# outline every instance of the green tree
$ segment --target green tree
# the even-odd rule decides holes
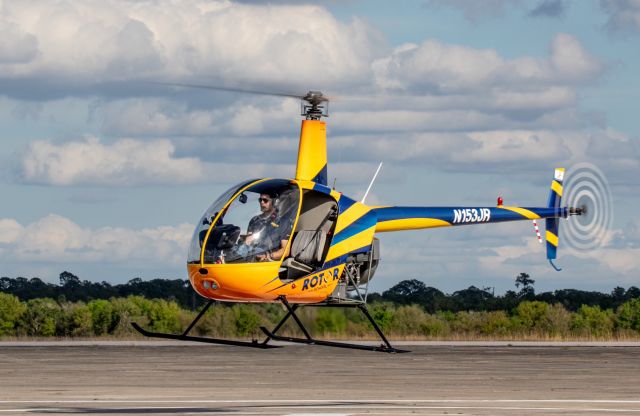
[[[617,310],[615,321],[618,328],[623,329],[627,329],[636,331],[640,331],[640,298],[636,298],[626,302],[621,305]]]
[[[522,287],[518,295],[519,298],[532,300],[535,293],[533,285],[534,285],[535,281],[531,279],[529,274],[522,272],[517,276],[515,280],[515,284],[516,288]]]
[[[514,318],[516,325],[527,331],[544,328],[547,326],[546,319],[546,313],[549,305],[544,302],[536,301],[522,301],[516,308]]]
[[[147,315],[143,311],[140,305],[142,304],[146,305],[151,303],[144,298],[131,296],[126,298],[114,298],[110,299],[113,310],[112,320],[112,324],[114,328],[112,333],[115,335],[132,335],[138,333],[132,328],[131,323],[135,322],[145,327],[148,326],[149,321]]]
[[[466,289],[454,292],[451,296],[451,298],[457,306],[456,310],[473,311],[480,311],[490,309],[493,301],[494,295],[487,290],[478,288],[472,285]]]
[[[395,334],[407,336],[413,336],[420,335],[423,329],[423,325],[426,319],[426,313],[417,305],[405,305],[397,308],[393,316],[391,324],[391,329]]]
[[[382,302],[380,303],[376,303],[371,305],[370,309],[370,313],[373,318],[381,329],[385,331],[389,329],[392,322],[395,310],[392,303],[386,302]]]
[[[93,334],[92,321],[92,315],[90,309],[82,302],[75,303],[67,303],[61,304],[62,317],[58,325],[58,331],[60,335],[69,336],[90,336]]]
[[[27,335],[36,336],[51,336],[56,335],[57,324],[60,319],[62,314],[59,306],[54,300],[48,298],[34,299],[27,301],[26,310],[21,317],[19,326],[25,331]]]
[[[562,337],[568,336],[572,321],[572,314],[562,305],[558,303],[546,306],[544,317],[540,322],[540,328],[544,330],[549,336]]]
[[[330,333],[340,333],[344,332],[347,326],[347,320],[342,310],[338,310],[337,308],[326,308],[318,310],[315,322],[315,326],[318,331],[323,334]]]
[[[25,305],[15,296],[0,292],[0,336],[5,335],[15,335],[15,330],[20,318],[26,309]]]
[[[594,306],[582,305],[574,315],[574,319],[572,325],[572,329],[581,335],[590,336],[606,336],[611,335],[614,327],[614,320],[613,313],[609,310],[603,310],[598,306]]]
[[[154,299],[151,303],[151,308],[148,314],[150,326],[154,331],[163,332],[176,332],[181,330],[180,317],[180,309],[176,302],[159,299]]]
[[[420,326],[420,334],[430,337],[439,337],[448,335],[451,331],[450,324],[451,321],[449,319],[445,318],[445,314],[451,314],[451,312],[439,312],[435,315],[427,314],[424,320]]]
[[[261,318],[260,316],[251,305],[238,304],[233,306],[233,309],[236,321],[236,331],[238,336],[247,336],[256,333],[261,323]]]
[[[236,319],[234,311],[232,308],[224,304],[217,304],[212,306],[204,316],[199,324],[193,329],[197,331],[197,335],[210,335],[216,337],[236,337]]]
[[[439,290],[432,287],[428,287],[421,281],[414,279],[402,281],[383,293],[382,298],[400,305],[406,305],[417,304],[421,306],[429,312],[433,313],[440,309],[446,296]]]
[[[112,303],[106,300],[95,300],[90,302],[87,305],[91,315],[93,333],[98,336],[111,333],[118,322],[114,322],[114,313]]]

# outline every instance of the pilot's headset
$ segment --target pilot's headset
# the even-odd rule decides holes
[[[275,209],[275,213],[279,216],[282,208],[281,206],[281,202],[280,195],[278,192],[274,191],[268,191],[263,193],[267,194],[272,200],[272,204]]]
[[[277,196],[277,201],[275,206],[278,213],[279,218],[282,220],[291,220],[292,216],[294,216],[297,211],[297,204],[294,197],[294,193],[290,190],[286,190]]]
[[[297,213],[298,205],[298,201],[296,191],[288,189],[278,195],[278,203],[276,207],[280,220],[286,222],[293,224],[295,217]]]

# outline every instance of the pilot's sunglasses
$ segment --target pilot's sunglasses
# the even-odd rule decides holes
[[[259,198],[259,201],[263,203],[270,202],[271,200],[272,199],[264,198]]]

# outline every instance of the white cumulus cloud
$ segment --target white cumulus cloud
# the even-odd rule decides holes
[[[157,140],[146,142],[129,139],[119,140],[112,144],[104,144],[94,137],[89,137],[83,141],[69,142],[58,145],[45,141],[37,141],[30,144],[22,159],[21,177],[25,182],[58,185],[91,184],[108,185],[178,184],[195,182],[203,180],[207,172],[207,166],[195,158],[173,158],[175,148],[169,140]]]
[[[601,6],[610,17],[605,26],[612,31],[631,31],[636,32],[640,31],[640,0],[600,0]]]
[[[337,20],[325,8],[311,5],[245,5],[223,0],[206,2],[191,0],[176,2],[94,1],[54,2],[39,0],[26,2],[6,0],[0,13],[0,78],[47,81],[52,79],[63,85],[90,85],[123,80],[193,79],[214,77],[222,81],[246,79],[289,84],[296,81],[309,86],[321,79],[323,83],[357,82],[368,75],[370,59],[385,47],[381,35],[369,25],[358,19],[346,24]]]
[[[189,224],[182,224],[175,226],[161,226],[153,228],[132,229],[119,227],[88,228],[80,225],[65,217],[54,214],[50,214],[32,223],[23,226],[13,219],[4,218],[0,220],[0,258],[15,261],[66,263],[71,262],[91,262],[127,264],[129,261],[137,264],[161,264],[174,266],[185,261],[189,240],[193,231],[193,226]]]
[[[498,86],[525,91],[537,90],[542,91],[551,85],[568,85],[593,79],[602,72],[603,66],[597,59],[589,54],[575,37],[567,34],[557,34],[551,43],[549,57],[545,60],[526,57],[508,60],[500,57],[495,49],[477,49],[465,46],[445,44],[436,40],[428,40],[419,45],[415,44],[406,44],[399,47],[389,56],[375,61],[373,65],[377,85],[388,88],[450,94],[475,91]]]

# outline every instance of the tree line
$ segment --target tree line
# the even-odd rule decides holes
[[[471,287],[450,294],[446,294],[415,279],[403,281],[386,291],[369,295],[370,311],[385,332],[397,338],[440,339],[475,339],[485,337],[495,339],[609,339],[613,338],[636,339],[640,336],[640,290],[634,286],[627,289],[618,287],[607,293],[567,289],[535,294],[534,281],[527,273],[520,273],[515,280],[516,289],[498,297],[488,288]],[[44,336],[77,337],[108,336],[123,337],[138,336],[130,324],[135,321],[153,331],[180,333],[191,321],[206,300],[196,295],[186,280],[155,279],[148,281],[133,279],[125,284],[112,285],[106,282],[98,283],[82,280],[68,272],[62,272],[59,285],[47,283],[37,278],[0,278],[0,336]],[[248,305],[244,304],[216,304],[194,330],[196,335],[234,338],[261,337],[260,326],[273,327],[282,316],[283,311],[279,304]],[[327,308],[302,308],[301,315],[305,324],[315,335],[336,338],[370,337],[374,334],[369,324],[358,311]],[[298,335],[295,327],[283,327],[284,334]]]
[[[407,280],[401,282],[381,294],[373,294],[370,299],[378,301],[388,301],[402,305],[418,304],[422,306],[427,312],[432,313],[443,311],[457,312],[462,311],[510,311],[524,301],[538,301],[550,304],[559,304],[569,311],[576,312],[583,306],[597,306],[604,310],[609,309],[616,309],[627,301],[640,298],[640,289],[634,286],[627,289],[616,287],[609,293],[571,289],[564,289],[536,294],[533,286],[535,282],[527,273],[520,273],[515,280],[516,290],[509,290],[503,295],[495,295],[490,288],[478,288],[474,286],[450,294],[446,294],[435,288],[427,286],[421,281],[415,279]]]
[[[387,335],[397,339],[530,339],[534,340],[591,339],[640,339],[640,299],[633,299],[622,304],[614,310],[585,305],[572,313],[559,304],[550,304],[540,301],[522,301],[511,311],[443,311],[428,313],[419,305],[402,305],[380,301],[372,302],[369,306],[372,316]],[[181,308],[176,302],[162,299],[149,299],[139,296],[72,302],[42,298],[20,301],[16,296],[0,292],[0,338],[13,337],[84,337],[107,336],[120,338],[139,337],[130,324],[135,322],[152,331],[181,333],[194,318],[197,311]],[[200,336],[262,339],[260,326],[273,327],[285,313],[280,304],[216,304],[205,314],[191,334]],[[324,308],[303,308],[297,313],[306,327],[317,337],[374,339],[375,333],[370,324],[359,311],[352,309]],[[291,321],[280,330],[281,335],[300,336],[299,331]]]
[[[14,278],[0,277],[0,292],[11,294],[23,301],[41,298],[48,298],[61,301],[80,302],[87,302],[98,299],[107,299],[132,296],[142,296],[148,299],[162,299],[175,301],[183,308],[195,309],[205,304],[207,300],[198,295],[192,288],[188,280],[178,279],[154,279],[145,281],[140,278],[131,279],[127,283],[113,285],[105,281],[97,282],[82,280],[77,276],[67,271],[59,273],[59,284],[46,283],[38,277],[30,278],[20,277]]]
[[[614,310],[627,301],[640,297],[640,289],[633,286],[627,289],[616,287],[609,293],[571,289],[565,289],[536,294],[534,288],[535,281],[526,273],[520,273],[515,279],[516,290],[509,290],[503,295],[495,295],[490,288],[478,288],[474,286],[447,294],[416,279],[406,280],[381,293],[373,293],[368,296],[370,300],[376,302],[389,302],[399,305],[420,305],[427,313],[471,311],[510,311],[523,301],[540,301],[549,304],[559,304],[569,311],[575,312],[584,305]],[[180,307],[195,310],[205,304],[207,300],[197,295],[190,285],[188,280],[176,279],[155,279],[144,281],[137,277],[123,284],[112,285],[107,282],[93,282],[81,279],[72,273],[65,271],[59,274],[59,285],[47,283],[36,277],[30,279],[22,277],[13,278],[5,277],[0,278],[0,292],[11,294],[23,301],[40,298],[48,298],[63,302],[88,302],[98,299],[125,298],[129,296],[141,296],[148,299],[162,299],[176,302]]]

